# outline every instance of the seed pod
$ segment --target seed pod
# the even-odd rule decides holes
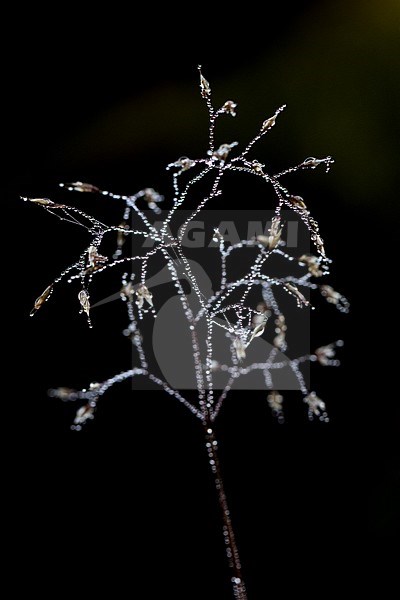
[[[142,193],[142,194],[144,198],[148,204],[148,207],[156,213],[160,213],[160,209],[157,205],[158,203],[163,201],[165,197],[161,195],[152,188],[145,188]]]
[[[219,370],[221,365],[220,364],[218,361],[214,360],[212,360],[210,366],[211,371],[214,372],[218,371]]]
[[[318,234],[313,237],[313,240],[317,248],[317,249],[324,258],[326,255],[324,245],[324,243],[321,237]]]
[[[47,198],[30,198],[26,200],[28,200],[33,203],[45,206],[53,205],[54,203],[54,202]]]
[[[261,131],[264,132],[272,128],[275,124],[276,120],[276,116],[275,115],[267,119],[263,122]]]
[[[88,248],[88,254],[89,266],[91,267],[95,267],[108,261],[108,258],[99,254],[98,253],[98,249],[94,246],[93,245]]]
[[[76,399],[75,398],[78,392],[74,389],[66,387],[60,387],[53,389],[49,390],[48,394],[51,398],[52,397],[60,399],[64,401],[72,399]]]
[[[88,404],[79,408],[74,419],[74,423],[75,425],[79,425],[86,422],[87,420],[92,419],[95,417],[93,415],[94,411],[94,407],[93,407],[89,404]]]
[[[319,363],[323,366],[333,365],[333,366],[338,364],[338,361],[330,360],[335,357],[335,344],[328,344],[330,345],[320,347],[315,350],[315,355]]]
[[[273,342],[274,346],[280,350],[285,350],[286,346],[286,332],[287,328],[284,315],[281,314],[276,318],[275,323],[276,326],[275,331],[277,335],[274,338]]]
[[[263,301],[256,306],[257,313],[253,315],[252,320],[252,327],[255,328],[259,325],[266,322],[266,321],[270,316],[270,311],[267,306]]]
[[[267,320],[267,316],[263,315],[263,320],[259,324],[255,326],[251,334],[250,340],[249,341],[246,346],[247,348],[251,342],[252,342],[254,338],[259,337],[264,333]]]
[[[125,297],[128,300],[132,300],[134,292],[133,283],[130,281],[124,285],[123,286],[121,289],[121,295]]]
[[[232,148],[233,148],[238,145],[238,142],[233,142],[230,144],[222,144],[216,151],[212,152],[209,151],[208,154],[217,159],[221,161],[226,161],[227,158]]]
[[[346,297],[334,290],[331,286],[327,285],[321,285],[320,288],[321,293],[326,299],[330,303],[336,306],[336,307],[340,312],[347,313],[349,312],[350,304]]]
[[[296,286],[290,283],[285,283],[284,286],[289,292],[290,293],[295,296],[297,303],[298,307],[307,306],[310,304],[309,302]]]
[[[268,394],[267,399],[267,401],[271,409],[276,412],[282,412],[283,396],[279,394],[280,393],[276,391],[272,391]]]
[[[179,173],[181,173],[188,170],[194,166],[195,166],[196,162],[187,157],[182,157],[175,161],[175,162],[168,165],[168,168],[175,167],[180,169]]]
[[[230,100],[227,100],[223,106],[222,105],[221,111],[225,112],[225,113],[229,114],[233,117],[237,116],[236,115],[236,112],[237,104],[234,102]]]
[[[53,288],[53,284],[50,284],[34,302],[34,306],[30,313],[30,316],[32,316],[40,309],[51,293]]]
[[[287,198],[291,204],[295,207],[305,210],[307,208],[302,197],[300,196],[289,195]]]
[[[282,231],[283,229],[280,225],[280,217],[274,217],[272,220],[271,226],[269,230],[269,236],[261,235],[257,236],[257,241],[266,247],[272,250],[278,245],[281,238]]]
[[[325,403],[317,396],[315,392],[311,392],[304,398],[304,402],[308,405],[310,413],[317,416],[320,416],[321,412],[325,410]]]
[[[89,316],[90,308],[90,303],[89,296],[86,290],[85,291],[84,289],[79,292],[78,297],[79,300],[83,311]]]
[[[136,293],[137,298],[136,303],[139,309],[143,309],[144,300],[146,300],[148,304],[152,307],[153,307],[153,302],[152,298],[153,296],[152,294],[144,284],[142,284],[137,288]]]
[[[307,266],[309,273],[315,277],[319,277],[323,275],[323,271],[319,268],[320,264],[320,260],[316,256],[310,255],[306,255],[304,254],[298,258],[298,262]]]
[[[82,182],[80,181],[76,181],[76,182],[64,184],[61,184],[61,187],[67,187],[70,191],[74,191],[86,193],[97,193],[101,191],[98,187],[91,184]]]
[[[245,347],[240,337],[236,337],[233,342],[234,349],[235,349],[238,361],[241,362],[245,357],[246,359],[246,352]]]
[[[317,168],[320,164],[325,164],[326,166],[326,170],[328,171],[330,167],[330,166],[334,161],[331,156],[327,156],[327,157],[320,159],[318,159],[314,157],[310,157],[304,160],[301,164],[300,166],[304,168],[309,168],[313,169]]]
[[[273,116],[265,120],[262,125],[261,129],[261,133],[264,133],[270,129],[275,125],[277,116],[286,108],[286,105],[282,105],[282,106],[278,108]]]
[[[252,171],[258,174],[263,174],[263,169],[265,166],[265,165],[256,160],[253,160],[251,164],[251,167]]]
[[[42,206],[51,207],[52,209],[59,208],[67,208],[67,206],[63,204],[54,203],[53,201],[47,198],[22,198],[25,200]]]
[[[329,285],[325,285],[327,284],[321,286],[320,291],[321,289],[321,294],[326,298],[327,302],[336,305],[339,303],[342,297],[340,293],[336,291]]]
[[[209,82],[207,81],[200,71],[200,83],[201,95],[204,99],[211,95],[211,90]],[[200,66],[199,69],[200,70]]]

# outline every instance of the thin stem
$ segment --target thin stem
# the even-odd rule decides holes
[[[206,447],[209,459],[209,463],[214,480],[222,515],[223,523],[223,532],[226,549],[226,553],[232,573],[231,579],[233,590],[233,595],[236,600],[247,600],[247,594],[241,571],[241,564],[237,545],[231,519],[230,513],[224,488],[218,455],[218,444],[213,431],[208,424],[205,424],[206,438]]]

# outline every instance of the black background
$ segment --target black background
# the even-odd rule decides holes
[[[249,6],[242,15],[227,6],[221,25],[211,9],[198,5],[163,14],[154,6],[134,19],[117,8],[86,17],[71,8],[58,14],[25,13],[11,22],[16,43],[4,47],[3,168],[3,237],[9,236],[3,257],[10,270],[3,293],[5,328],[12,331],[4,351],[11,361],[5,374],[7,419],[6,465],[10,466],[13,513],[12,560],[26,573],[31,589],[54,595],[68,589],[95,593],[108,587],[114,596],[196,598],[230,598],[216,499],[208,472],[200,427],[190,414],[166,396],[150,402],[145,393],[130,394],[129,385],[113,389],[102,402],[96,419],[80,435],[68,430],[74,410],[45,396],[47,388],[60,385],[80,387],[130,366],[130,345],[119,335],[125,318],[114,306],[98,312],[93,332],[76,316],[75,290],[67,289],[33,319],[27,317],[34,298],[87,242],[80,233],[19,200],[19,195],[64,198],[56,183],[80,179],[126,194],[149,186],[168,191],[164,165],[182,155],[199,155],[206,143],[206,115],[198,93],[196,66],[200,61],[220,103],[229,98],[239,101],[238,118],[222,125],[221,140],[246,140],[263,120],[285,101],[289,108],[256,155],[278,169],[310,155],[334,155],[337,164],[327,177],[318,171],[297,178],[297,192],[306,197],[321,226],[329,255],[335,260],[332,281],[352,302],[352,314],[341,318],[328,306],[315,316],[312,334],[316,346],[342,336],[346,341],[340,370],[314,370],[313,386],[329,405],[330,424],[309,423],[299,397],[288,395],[287,425],[274,424],[263,393],[234,395],[225,406],[218,424],[222,461],[250,599],[265,598],[270,583],[278,582],[283,596],[297,565],[304,574],[294,579],[300,593],[316,586],[312,574],[321,570],[331,583],[351,572],[358,582],[354,561],[363,547],[372,557],[386,549],[398,532],[399,466],[398,435],[397,352],[388,348],[390,337],[396,347],[394,278],[398,275],[392,244],[396,240],[399,72],[399,5],[389,2],[327,2],[257,8]],[[92,211],[116,221],[116,210],[104,201]],[[93,198],[76,200],[90,212]],[[238,194],[247,202],[248,189],[238,187]]]

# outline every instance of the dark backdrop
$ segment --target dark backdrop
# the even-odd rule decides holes
[[[198,155],[206,144],[206,115],[198,93],[196,65],[201,62],[218,100],[238,100],[239,116],[221,128],[227,138],[244,140],[284,101],[289,107],[257,153],[272,165],[285,166],[307,156],[332,154],[337,162],[328,177],[315,171],[299,183],[321,225],[329,255],[335,260],[332,282],[352,301],[352,314],[339,319],[329,307],[316,319],[311,333],[317,345],[342,337],[346,341],[340,370],[314,371],[313,386],[328,404],[330,424],[308,423],[299,397],[288,395],[288,424],[278,427],[269,414],[264,393],[235,395],[224,407],[218,426],[224,470],[251,600],[265,597],[270,584],[278,581],[284,594],[296,565],[304,568],[295,581],[300,592],[317,586],[311,574],[318,570],[337,582],[354,569],[353,560],[363,547],[380,553],[398,533],[399,463],[398,441],[397,356],[386,343],[395,337],[396,294],[391,285],[396,275],[395,250],[397,206],[399,66],[399,3],[350,1],[275,6],[251,7],[238,14],[227,5],[221,25],[210,8],[198,6],[164,14],[153,6],[135,19],[116,8],[86,17],[71,8],[58,14],[24,13],[10,23],[15,31],[15,47],[5,46],[3,54],[3,204],[8,216],[3,219],[3,237],[8,239],[3,260],[10,269],[3,294],[7,306],[2,315],[11,334],[5,350],[11,364],[5,374],[8,441],[6,455],[12,478],[14,564],[29,570],[29,586],[57,597],[58,590],[87,590],[92,594],[109,586],[113,596],[194,598],[229,599],[218,512],[197,422],[167,396],[149,403],[145,393],[131,394],[128,386],[113,389],[103,400],[95,421],[80,434],[69,431],[72,409],[46,397],[48,387],[64,384],[79,387],[130,365],[129,344],[119,335],[125,319],[112,306],[97,313],[95,330],[89,331],[72,309],[74,294],[67,290],[30,321],[27,315],[36,296],[83,245],[78,232],[19,200],[19,195],[60,197],[57,182],[80,179],[127,194],[148,186],[168,191],[164,165],[182,155]],[[115,220],[115,209],[103,203],[101,210]],[[76,583],[83,576],[85,589]]]

